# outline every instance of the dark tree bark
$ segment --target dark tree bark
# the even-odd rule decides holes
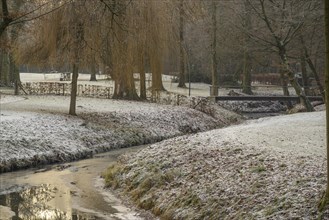
[[[1,0],[2,12],[2,21],[0,23],[0,37],[1,37],[5,30],[10,24],[13,20],[10,16],[9,14],[7,0]]]
[[[327,177],[327,197],[329,197],[329,150],[329,1],[324,1],[325,3],[325,32],[326,48],[325,57],[326,55],[325,63],[326,69],[325,74],[326,102],[325,100],[326,106],[326,132],[327,158],[327,168],[328,172]]]
[[[73,2],[71,6],[72,6],[72,10],[74,22],[74,27],[73,25],[71,32],[72,30],[73,44],[72,43],[73,51],[73,69],[72,73],[71,90],[70,104],[69,113],[71,115],[76,115],[76,103],[77,91],[78,75],[80,59],[80,55],[81,45],[84,39],[84,25],[79,19],[77,13],[78,7],[76,3],[77,2]]]
[[[70,103],[69,114],[72,115],[76,115],[76,104],[77,90],[78,72],[78,65],[79,64],[75,63],[73,65],[72,77],[71,88],[71,96]]]
[[[10,59],[9,54],[8,52],[3,50],[1,64],[1,76],[0,80],[2,85],[5,86],[11,86],[10,77]]]

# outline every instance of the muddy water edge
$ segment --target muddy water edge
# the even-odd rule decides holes
[[[21,219],[45,219],[50,220],[54,219],[58,220],[81,219],[89,220],[94,219],[125,219],[129,220],[140,219],[152,219],[151,216],[139,213],[131,209],[125,205],[109,191],[104,189],[104,182],[100,175],[108,166],[116,161],[118,156],[124,153],[130,153],[141,149],[147,146],[134,147],[116,150],[106,153],[96,155],[92,158],[70,163],[51,165],[36,169],[32,169],[1,174],[0,177],[0,219],[20,220]]]

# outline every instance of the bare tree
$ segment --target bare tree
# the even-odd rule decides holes
[[[247,0],[248,3],[257,17],[263,22],[265,26],[269,33],[270,37],[266,37],[260,36],[253,34],[252,37],[257,39],[261,41],[269,46],[273,47],[279,56],[283,68],[285,73],[288,77],[290,83],[294,88],[302,103],[308,111],[313,111],[314,109],[301,86],[299,84],[295,76],[295,71],[291,68],[287,53],[287,45],[290,43],[302,26],[304,21],[304,14],[308,7],[312,7],[312,2],[298,2],[295,4],[288,4],[286,0],[276,1],[272,1],[258,0],[256,5],[255,1]],[[279,20],[274,19],[277,15],[275,13],[276,11],[279,15]],[[287,14],[288,9],[291,13]],[[271,13],[274,16],[270,16]]]
[[[78,73],[80,62],[81,62],[80,57],[82,50],[84,38],[84,23],[78,18],[82,15],[78,13],[80,5],[76,2],[72,2],[70,9],[72,13],[72,18],[71,16],[72,22],[69,28],[71,29],[70,40],[72,40],[72,44],[71,45],[73,54],[72,65],[72,76],[71,91],[71,95],[69,113],[71,115],[76,115],[76,104],[77,88],[77,84],[79,72]]]

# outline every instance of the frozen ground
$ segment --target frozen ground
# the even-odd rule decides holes
[[[18,97],[3,94],[0,99],[1,108],[0,123],[0,172],[53,162],[67,161],[87,157],[96,152],[103,152],[112,149],[151,143],[180,135],[213,129],[227,125],[238,120],[239,116],[218,107],[214,117],[187,107],[158,105],[149,103],[85,98],[77,98],[77,117],[67,115],[69,103],[69,97],[57,96],[40,96]]]
[[[157,143],[135,154],[122,156],[116,166],[109,168],[107,180],[113,187],[122,191],[139,206],[167,219],[311,219],[315,219],[320,215],[316,209],[326,185],[325,111],[305,113],[261,119],[247,122],[243,124],[196,134],[179,137]],[[328,211],[323,219],[329,219]]]
[[[325,185],[325,161],[324,112],[315,112],[261,119],[240,125],[174,138],[155,144],[135,154],[123,156],[109,177],[115,187],[121,186],[138,205],[168,219],[194,218],[227,219],[314,219],[318,216],[317,205]],[[76,159],[89,156],[91,152],[99,152],[115,148],[153,142],[183,134],[199,131],[203,131],[220,126],[227,125],[238,119],[236,115],[216,107],[215,118],[186,107],[163,106],[147,103],[78,98],[77,105],[78,117],[67,116],[69,97],[49,96],[35,96],[25,97],[0,96],[0,164],[2,171],[51,162]],[[208,85],[200,85],[200,94],[204,93]]]

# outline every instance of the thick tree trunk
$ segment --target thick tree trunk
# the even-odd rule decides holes
[[[98,71],[98,67],[96,63],[96,62],[94,55],[92,61],[91,66],[91,70],[90,68],[91,73],[90,77],[90,81],[97,81],[96,76],[96,75]]]
[[[4,52],[2,55],[2,58],[1,63],[2,61],[1,70],[1,84],[5,86],[11,86],[10,79],[10,60],[8,52]]]
[[[133,75],[133,71],[132,68],[129,68],[129,72],[127,74],[127,82],[128,82],[126,90],[126,97],[124,98],[131,100],[139,100],[139,97],[136,90],[135,83]]]
[[[150,61],[150,64],[152,72],[152,91],[165,91],[165,89],[162,82],[162,63],[160,59],[160,57],[156,56],[158,57],[152,57]]]
[[[113,97],[115,99],[137,100],[139,100],[139,98],[135,88],[135,85],[133,81],[133,77],[132,72],[130,75],[126,74],[126,76],[125,77],[121,77],[116,80],[115,81],[115,89]]]
[[[185,78],[185,63],[184,44],[184,15],[183,4],[183,0],[180,0],[179,9],[179,14],[180,18],[179,19],[179,38],[180,56],[180,65],[179,82],[178,87],[185,88],[187,88],[185,84],[186,79]]]
[[[0,23],[0,38],[3,35],[6,29],[12,21],[12,19],[9,15],[8,6],[7,0],[1,0],[2,19],[2,21]]]
[[[139,98],[137,94],[136,89],[132,87],[130,83],[126,80],[128,80],[127,77],[123,77],[125,78],[121,78],[115,81],[115,89],[113,97],[114,99],[118,99],[135,100],[139,100]]]
[[[15,93],[13,94],[18,95],[19,95],[19,89],[20,83],[21,85],[20,78],[19,69],[14,60],[12,56],[10,56],[10,74],[12,79],[10,80],[14,83]]]
[[[71,96],[70,103],[69,114],[72,115],[76,115],[76,104],[77,90],[78,72],[78,65],[79,64],[75,63],[73,65],[72,77],[71,86]]]

